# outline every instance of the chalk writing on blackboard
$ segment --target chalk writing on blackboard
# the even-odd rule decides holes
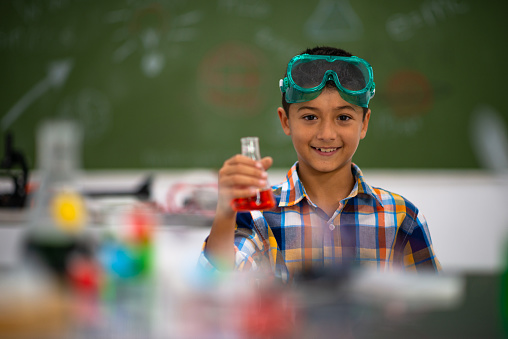
[[[189,12],[182,14],[173,18],[173,22],[172,29],[168,33],[167,37],[167,41],[172,42],[177,42],[192,41],[198,38],[198,30],[192,26],[199,24],[203,17],[203,12],[199,10],[194,10]]]
[[[386,139],[396,139],[401,137],[414,138],[417,132],[423,129],[424,125],[424,121],[422,116],[399,118],[391,114],[389,110],[376,110],[376,119],[371,120],[371,124],[375,125],[375,127],[369,129],[369,134],[381,135]]]
[[[157,77],[163,70],[167,64],[166,59],[176,55],[175,43],[195,40],[198,35],[198,30],[191,26],[198,24],[202,17],[202,12],[195,10],[179,15],[175,15],[171,13],[161,5],[157,3],[153,3],[132,11],[127,11],[123,9],[112,11],[105,16],[105,21],[111,24],[121,23],[124,25],[112,34],[112,41],[122,43],[113,53],[112,60],[117,63],[122,62],[137,52],[141,52],[140,68],[144,75],[149,78]],[[171,14],[173,17],[169,20]]]
[[[263,27],[258,30],[255,35],[255,41],[258,46],[264,49],[268,49],[273,53],[275,53],[285,59],[295,55],[301,51],[302,47],[295,43],[290,41],[286,38],[282,36],[274,34],[274,32],[268,27]]]
[[[105,94],[94,88],[85,88],[80,90],[77,94],[69,95],[62,100],[57,109],[57,115],[63,118],[69,118],[80,123],[84,132],[84,143],[92,143],[101,139],[106,133],[113,121],[111,113],[111,105],[109,100]]]
[[[18,27],[10,28],[0,32],[0,49],[4,50],[33,51],[38,49],[47,50],[60,50],[72,47],[76,42],[76,32],[74,28],[70,27],[65,27],[61,29],[47,26],[20,26]]]
[[[397,13],[389,17],[386,23],[386,29],[389,35],[393,40],[400,41],[404,41],[410,39],[414,34],[414,30],[435,26],[440,22],[447,20],[450,17],[463,14],[469,11],[469,5],[460,0],[432,0],[423,2],[418,9],[415,10],[408,13]]]
[[[489,169],[505,175],[508,171],[508,135],[507,122],[503,117],[500,112],[490,105],[484,104],[479,104],[474,109],[470,117],[470,139],[473,150],[481,167]]]
[[[30,1],[19,0],[15,1],[12,1],[13,7],[23,20],[26,23],[37,20],[47,14],[50,14],[63,9],[70,6],[72,1],[68,0],[41,1]]]
[[[23,19],[23,21],[28,22],[37,20],[43,13],[42,3],[36,2],[27,3],[26,1],[15,1],[13,3],[14,7],[18,13]]]
[[[51,89],[61,87],[66,81],[73,64],[72,60],[65,60],[54,61],[50,63],[46,77],[39,81],[22,96],[3,117],[1,122],[2,128],[4,131],[12,125],[24,112],[32,103]]]
[[[433,108],[434,100],[434,91],[432,85],[428,79],[423,73],[416,70],[405,69],[394,72],[389,77],[385,89],[384,95],[389,105],[396,116],[404,118],[406,117],[424,115]]]
[[[15,18],[13,22],[17,22],[17,26],[5,26],[0,29],[0,49],[19,50],[33,51],[39,49],[46,50],[58,50],[66,52],[76,43],[76,22],[68,22],[60,27],[56,27],[45,20],[50,14],[62,14],[62,10],[71,5],[71,0],[41,1],[31,1],[15,0],[11,1],[13,12],[10,17]]]
[[[264,85],[262,70],[266,63],[264,55],[258,50],[250,45],[236,42],[227,42],[217,46],[212,50],[205,54],[199,66],[198,89],[199,96],[208,106],[217,110],[220,114],[233,117],[255,115],[259,114],[266,100],[262,93]]]
[[[360,39],[363,34],[363,26],[362,22],[350,4],[349,0],[320,0],[314,12],[313,12],[304,26],[305,34],[315,41],[355,41]]]
[[[271,13],[271,7],[268,1],[264,0],[218,0],[218,9],[227,13],[231,13],[240,16],[256,18],[264,18],[268,17]]]

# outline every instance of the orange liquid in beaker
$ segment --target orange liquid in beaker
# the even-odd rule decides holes
[[[233,199],[232,204],[233,209],[236,211],[264,210],[272,209],[275,205],[275,199],[272,192],[271,188],[258,192],[258,194],[248,198],[241,198]]]

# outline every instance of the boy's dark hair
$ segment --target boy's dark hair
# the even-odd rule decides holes
[[[352,54],[342,49],[326,46],[318,46],[313,48],[309,48],[298,54],[320,55],[339,56],[348,57],[352,56]],[[285,99],[285,93],[282,93],[282,106],[285,110],[286,116],[289,116],[289,108],[291,104],[287,103]],[[326,87],[337,87],[333,81],[329,81],[326,83]],[[363,117],[364,119],[366,114],[369,109],[363,107]],[[284,74],[283,78],[287,76],[287,70]]]

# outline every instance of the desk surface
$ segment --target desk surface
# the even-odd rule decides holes
[[[447,309],[438,309],[425,312],[409,314],[388,322],[385,317],[379,317],[374,320],[364,322],[358,321],[354,327],[356,333],[355,338],[504,338],[508,337],[508,332],[503,332],[501,316],[501,304],[500,300],[501,282],[499,274],[479,274],[469,273],[464,276],[465,286],[463,300],[455,307]]]

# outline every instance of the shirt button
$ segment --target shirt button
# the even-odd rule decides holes
[[[333,224],[329,224],[329,228],[332,232],[335,228],[335,225]]]

